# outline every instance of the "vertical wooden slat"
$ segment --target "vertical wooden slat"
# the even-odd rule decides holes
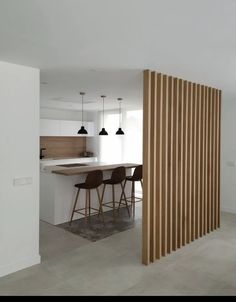
[[[179,125],[178,121],[179,117],[179,109],[178,104],[179,90],[178,79],[175,78],[173,84],[173,93],[172,108],[173,106],[172,115],[173,126],[172,129],[173,129],[172,140],[173,147],[172,148],[172,178],[173,180],[172,203],[172,250],[175,251],[177,250],[178,226],[178,171],[178,145]]]
[[[212,231],[216,229],[216,196],[215,191],[216,167],[216,159],[215,155],[216,150],[215,146],[216,132],[215,124],[216,116],[216,89],[213,89],[212,94],[213,94],[212,111]]]
[[[196,158],[197,154],[196,142],[197,134],[197,85],[193,83],[193,105],[192,124],[192,164],[191,162],[192,168],[192,193],[191,197],[192,209],[192,232],[191,236],[192,242],[195,238],[195,232],[196,226],[195,222],[196,208],[196,201],[197,183],[196,172],[197,162]]]
[[[221,172],[221,113],[222,93],[223,92],[219,91],[219,95],[218,112],[218,128],[217,126],[218,132],[218,152],[219,150],[218,159],[218,228],[220,228],[221,222],[221,214],[220,216],[221,210],[220,202],[221,196],[221,185],[220,187],[221,180],[221,176],[220,178]]]
[[[169,82],[168,89],[168,140],[167,151],[168,155],[167,168],[167,201],[167,252],[171,254],[172,248],[172,226],[173,222],[172,218],[172,214],[173,206],[172,208],[173,200],[172,201],[173,193],[173,78],[169,76],[168,81]]]
[[[157,164],[156,149],[157,145],[156,141],[157,137],[157,114],[156,116],[157,110],[157,91],[156,80],[157,76],[156,72],[152,72],[151,75],[151,112],[150,121],[152,126],[150,130],[152,139],[150,143],[150,155],[151,159],[150,168],[150,224],[153,226],[150,230],[150,235],[151,239],[150,244],[150,261],[153,262],[156,260],[156,233],[157,229],[156,218],[156,210],[157,192],[155,188],[157,180],[157,176],[156,169]]]
[[[178,101],[179,113],[179,125],[178,146],[178,184],[177,182],[178,190],[178,204],[177,202],[178,209],[178,244],[177,242],[178,248],[181,248],[183,244],[182,245],[183,233],[183,198],[184,194],[183,185],[183,161],[184,155],[183,151],[184,147],[183,140],[184,142],[184,108],[183,104],[184,96],[184,83],[182,79],[180,79],[179,82],[179,91],[178,89],[179,95]]]
[[[188,132],[187,145],[187,243],[190,243],[192,240],[192,235],[191,237],[193,225],[192,216],[192,205],[191,201],[192,187],[192,118],[193,110],[192,112],[193,98],[193,87],[192,83],[188,82],[187,84],[188,90],[188,95],[187,99],[188,105],[188,114],[187,119],[188,117],[188,121],[187,128],[188,126],[187,134]]]
[[[184,110],[183,115],[184,123],[183,130],[184,128],[183,147],[183,233],[182,231],[183,239],[182,237],[183,246],[185,246],[187,242],[187,198],[188,200],[187,193],[187,172],[188,168],[187,161],[187,155],[188,145],[187,146],[188,139],[188,100],[187,102],[188,96],[188,85],[187,81],[184,81],[184,87],[183,108]]]
[[[212,113],[213,105],[212,107],[213,99],[213,90],[214,89],[210,88],[210,93],[209,116],[209,185],[209,208],[209,232],[213,231],[212,230],[212,223],[213,219],[212,212],[213,203],[212,196],[212,154],[213,150],[212,145],[212,138],[213,134],[212,123]]]
[[[157,105],[156,109],[157,111],[157,127],[156,131],[158,131],[156,141],[156,150],[157,154],[156,171],[157,175],[156,176],[156,189],[157,193],[156,197],[157,199],[156,214],[157,219],[156,220],[157,225],[156,240],[156,259],[160,259],[162,255],[162,196],[163,198],[162,191],[162,152],[163,148],[162,131],[163,123],[162,119],[163,97],[163,76],[160,74],[158,74],[156,79],[157,93],[157,101],[156,99]]]
[[[207,127],[208,131],[207,140],[207,153],[208,151],[207,158],[207,202],[207,233],[210,233],[211,225],[211,148],[210,144],[211,140],[211,129],[210,125],[211,120],[210,116],[211,110],[211,88],[208,88],[208,95],[207,114],[208,112],[207,121]]]
[[[164,75],[163,82],[163,101],[162,99],[163,105],[162,117],[163,119],[163,133],[162,131],[163,138],[163,142],[162,147],[163,145],[162,155],[163,157],[162,162],[163,160],[162,169],[162,177],[163,183],[162,181],[163,190],[162,188],[163,193],[162,200],[162,256],[166,256],[167,252],[167,202],[168,180],[168,175],[167,171],[168,163],[168,152],[167,154],[168,146],[168,77]]]
[[[144,144],[143,175],[144,179],[143,204],[143,263],[148,264],[204,235],[214,230],[220,226],[220,171],[221,113],[221,91],[153,72],[144,71]]]
[[[143,130],[144,143],[143,154],[143,163],[144,167],[143,176],[143,216],[142,239],[143,246],[142,251],[142,263],[148,265],[150,262],[150,241],[151,239],[150,234],[150,230],[152,227],[150,223],[150,174],[150,145],[149,143],[151,139],[151,125],[149,117],[151,116],[151,109],[150,105],[151,101],[151,71],[145,71],[144,74],[144,107]]]
[[[201,182],[200,173],[200,164],[201,160],[200,158],[201,152],[200,154],[201,148],[201,142],[200,138],[201,122],[200,123],[201,115],[201,107],[200,109],[201,101],[201,85],[197,85],[197,106],[196,111],[197,109],[196,120],[196,169],[196,205],[196,219],[195,223],[196,227],[195,231],[195,239],[198,239],[200,235],[200,218],[201,204],[200,191],[201,185],[200,187]]]
[[[201,110],[200,125],[200,138],[199,136],[200,144],[200,187],[201,185],[200,194],[201,209],[200,212],[200,236],[201,238],[204,234],[205,227],[204,222],[205,202],[205,190],[204,186],[205,178],[204,170],[205,160],[205,156],[204,152],[205,148],[205,102],[205,87],[201,85],[201,101],[200,106]]]

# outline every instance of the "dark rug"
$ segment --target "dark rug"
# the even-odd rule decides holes
[[[78,235],[90,241],[95,242],[118,233],[125,231],[132,228],[138,223],[140,223],[141,219],[134,220],[133,217],[129,218],[126,208],[121,208],[118,215],[118,211],[114,220],[113,211],[105,212],[104,214],[105,222],[105,226],[103,223],[101,217],[98,217],[98,215],[91,216],[87,224],[85,218],[73,221],[72,225],[70,227],[69,223],[65,223],[57,226],[76,235]]]

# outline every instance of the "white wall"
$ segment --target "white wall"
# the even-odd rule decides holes
[[[22,269],[40,262],[39,249],[39,141],[38,137],[39,131],[39,70],[7,63],[0,61],[0,135],[1,139],[0,154],[0,263],[0,276],[6,275],[15,271]],[[14,178],[27,178],[32,179],[32,184],[17,186],[13,186]]]
[[[221,178],[221,192],[222,210],[225,211],[236,213],[236,100],[227,100],[223,98],[222,107],[222,155]]]
[[[47,119],[66,120],[76,120],[80,121],[82,116],[82,114],[80,111],[74,110],[64,110],[58,109],[44,108],[40,108],[40,117],[43,119]],[[88,111],[84,112],[84,121],[86,121],[90,122],[94,120],[94,112],[86,112]]]

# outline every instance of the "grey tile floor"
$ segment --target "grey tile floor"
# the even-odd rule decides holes
[[[114,235],[94,243],[57,228],[41,223],[41,246],[42,264],[16,273],[0,279],[0,295],[134,295],[236,295],[236,215],[222,213],[222,229],[191,244],[148,267],[141,265],[141,224],[136,224],[135,228]]]

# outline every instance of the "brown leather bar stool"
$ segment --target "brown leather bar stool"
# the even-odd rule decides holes
[[[142,177],[143,179],[142,170],[143,166],[141,165],[136,167],[132,176],[130,176],[126,177],[125,182],[125,187],[128,180],[132,182],[131,193],[131,197],[126,198],[126,202],[127,201],[131,202],[131,206],[133,214],[133,217],[135,217],[135,203],[143,201],[142,200],[142,198],[136,197],[135,194],[135,182],[140,182],[143,190],[143,182]],[[122,203],[122,199],[120,202],[119,209]]]
[[[125,200],[125,202],[129,217],[130,217],[130,213],[127,201],[126,200],[125,189],[124,182],[126,178],[126,171],[125,167],[121,166],[113,170],[112,174],[110,179],[106,180],[103,181],[104,187],[103,186],[102,201],[102,206],[110,208],[113,210],[113,215],[115,219],[115,216],[116,204],[120,204],[120,202],[117,202],[115,200],[115,185],[120,185],[121,187],[122,192],[121,194],[120,201],[121,201],[123,197],[123,200]],[[111,202],[103,203],[104,199],[104,195],[106,188],[107,185],[111,185],[112,187],[112,200]]]
[[[88,217],[92,215],[100,214],[101,212],[103,221],[104,223],[104,218],[102,206],[102,202],[98,188],[98,187],[102,185],[103,181],[103,174],[101,170],[97,170],[89,173],[87,176],[85,183],[76,184],[75,187],[78,189],[71,217],[70,224],[71,225],[75,213],[85,216],[86,222],[88,221]],[[80,191],[81,189],[85,189],[86,191],[86,195],[85,206],[84,208],[76,209]],[[92,189],[96,189],[99,203],[99,209],[94,209],[96,208],[91,207],[91,190],[94,190]],[[95,211],[92,214],[91,210]]]

